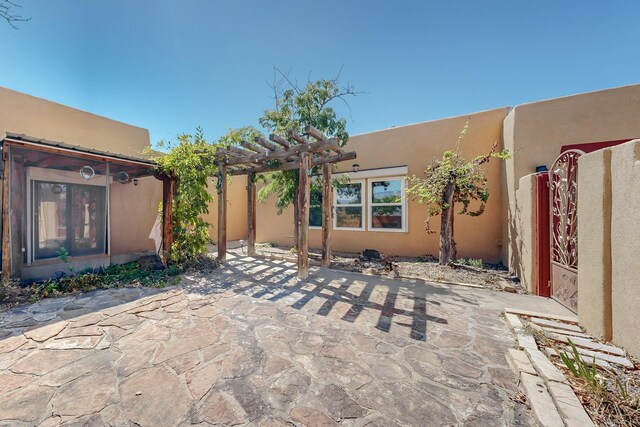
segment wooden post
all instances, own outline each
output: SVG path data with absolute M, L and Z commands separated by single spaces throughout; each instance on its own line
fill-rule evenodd
M 111 199 L 110 166 L 110 162 L 105 162 L 105 200 L 106 212 L 105 225 L 107 232 L 106 240 L 107 238 L 106 251 L 107 255 L 111 256 L 111 219 L 112 215 L 111 210 Z
M 162 260 L 165 266 L 168 265 L 171 247 L 173 243 L 173 218 L 172 214 L 173 206 L 173 197 L 176 190 L 176 180 L 172 173 L 172 176 L 164 176 L 162 179 L 163 186 L 162 215 Z
M 300 252 L 299 251 L 299 214 L 300 210 L 299 207 L 299 194 L 300 190 L 299 182 L 294 182 L 294 191 L 295 197 L 293 198 L 294 218 L 294 225 L 293 229 L 294 245 L 296 253 Z M 298 170 L 299 168 L 299 161 L 298 163 Z
M 218 239 L 217 243 L 218 249 L 218 259 L 221 263 L 226 261 L 227 243 L 226 239 L 227 215 L 226 203 L 227 199 L 227 167 L 221 163 L 219 164 L 218 187 Z
M 247 191 L 248 213 L 248 232 L 247 253 L 250 257 L 255 255 L 256 226 L 256 185 L 254 181 L 254 173 L 247 173 Z
M 331 258 L 331 236 L 332 218 L 331 214 L 332 204 L 332 165 L 327 163 L 323 165 L 322 198 L 322 266 L 327 268 L 330 264 Z
M 9 154 L 9 147 L 4 145 L 3 155 L 4 167 L 2 190 L 2 277 L 9 280 L 11 276 L 11 249 L 10 234 L 9 199 L 9 171 L 10 167 Z
M 310 191 L 309 170 L 311 167 L 311 158 L 309 153 L 303 151 L 300 156 L 298 198 L 298 273 L 298 279 L 303 280 L 307 279 L 308 275 L 308 239 Z

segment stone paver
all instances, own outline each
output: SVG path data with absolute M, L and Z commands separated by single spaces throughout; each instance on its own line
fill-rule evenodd
M 527 409 L 512 398 L 517 392 L 516 378 L 508 369 L 506 354 L 516 341 L 500 313 L 506 306 L 565 314 L 564 309 L 552 301 L 521 295 L 498 293 L 479 289 L 434 285 L 414 280 L 394 280 L 329 270 L 314 270 L 306 282 L 297 282 L 292 264 L 260 260 L 230 254 L 231 261 L 212 274 L 185 277 L 180 287 L 165 290 L 137 289 L 104 290 L 44 301 L 0 313 L 0 418 L 0 425 L 139 425 L 144 426 L 241 425 L 271 426 L 298 425 L 392 426 L 397 425 L 527 425 L 532 422 Z

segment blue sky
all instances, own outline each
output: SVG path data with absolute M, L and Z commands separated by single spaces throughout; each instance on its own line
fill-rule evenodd
M 342 66 L 341 78 L 365 93 L 350 100 L 352 113 L 338 108 L 349 120 L 348 130 L 353 134 L 537 100 L 640 82 L 640 34 L 636 28 L 640 15 L 639 1 L 433 1 L 364 1 L 336 0 L 311 1 L 117 0 L 13 0 L 22 5 L 21 13 L 32 18 L 16 31 L 0 21 L 0 37 L 4 62 L 0 70 L 0 85 L 149 129 L 152 143 L 202 126 L 208 138 L 215 139 L 231 128 L 256 123 L 259 116 L 274 104 L 268 83 L 273 77 L 273 66 L 289 72 L 299 80 L 333 77 Z

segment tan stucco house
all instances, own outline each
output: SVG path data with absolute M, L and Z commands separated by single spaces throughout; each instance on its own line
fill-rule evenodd
M 154 241 L 148 238 L 156 219 L 163 186 L 152 174 L 153 162 L 141 157 L 142 150 L 150 144 L 147 130 L 0 87 L 0 142 L 2 149 L 2 209 L 1 213 L 2 235 L 1 259 L 3 273 L 27 281 L 45 279 L 70 270 L 76 271 L 129 261 L 144 254 L 155 252 Z
M 640 84 L 627 86 L 502 108 L 433 121 L 408 125 L 352 136 L 347 147 L 357 153 L 358 172 L 346 164 L 336 170 L 350 177 L 349 183 L 334 191 L 332 246 L 335 251 L 358 252 L 371 247 L 390 255 L 418 256 L 438 253 L 438 236 L 425 234 L 426 209 L 405 196 L 403 179 L 409 175 L 421 175 L 429 162 L 454 145 L 465 122 L 469 120 L 470 128 L 461 145 L 464 155 L 470 158 L 487 152 L 494 142 L 509 150 L 512 158 L 504 162 L 491 161 L 486 167 L 490 196 L 485 213 L 481 217 L 456 216 L 455 235 L 459 258 L 480 258 L 485 262 L 502 263 L 518 276 L 530 292 L 549 296 L 552 279 L 564 279 L 571 294 L 562 301 L 578 314 L 591 333 L 614 341 L 640 356 L 640 318 L 634 312 L 640 304 L 640 287 L 637 280 L 640 275 L 640 179 L 637 173 L 640 162 L 640 126 Z M 570 151 L 584 154 L 576 161 L 579 168 L 576 197 L 581 201 L 572 212 L 580 230 L 574 264 L 558 271 L 550 260 L 550 251 L 549 221 L 542 216 L 540 200 L 549 200 L 549 190 L 537 183 L 546 172 L 562 154 Z M 290 208 L 278 216 L 272 198 L 257 207 L 257 241 L 293 246 L 293 212 Z M 247 237 L 246 182 L 238 178 L 229 186 L 229 239 L 243 239 Z M 312 193 L 310 245 L 320 249 L 321 237 L 320 218 L 314 210 Z M 430 225 L 437 230 L 440 222 L 437 217 Z
M 562 156 L 572 155 L 574 191 L 571 224 L 579 224 L 579 239 L 572 235 L 569 247 L 573 260 L 562 272 L 570 294 L 562 302 L 574 309 L 589 332 L 627 347 L 636 356 L 640 355 L 640 317 L 634 313 L 640 304 L 640 189 L 640 85 L 637 84 L 403 126 L 352 136 L 347 148 L 358 153 L 353 165 L 340 165 L 336 171 L 349 177 L 349 182 L 334 190 L 332 245 L 334 250 L 356 252 L 372 247 L 391 255 L 418 256 L 438 253 L 438 236 L 425 234 L 426 209 L 405 196 L 405 176 L 422 174 L 427 164 L 453 146 L 467 119 L 471 125 L 460 147 L 468 158 L 486 153 L 495 142 L 513 155 L 508 161 L 491 161 L 486 167 L 490 196 L 485 213 L 480 217 L 456 216 L 455 233 L 459 256 L 507 265 L 533 294 L 549 295 L 558 265 L 551 259 L 550 208 L 541 201 L 551 202 L 544 169 L 555 169 Z M 0 135 L 3 155 L 2 228 L 2 269 L 26 280 L 44 279 L 67 267 L 57 254 L 62 246 L 69 251 L 70 265 L 77 269 L 127 261 L 157 249 L 148 237 L 157 217 L 163 185 L 150 174 L 152 163 L 140 156 L 149 143 L 148 131 L 0 87 Z M 293 246 L 293 214 L 291 208 L 277 216 L 273 198 L 257 205 L 257 241 Z M 229 183 L 227 239 L 238 240 L 247 238 L 247 196 L 245 176 L 237 176 Z M 312 194 L 310 210 L 310 246 L 320 248 L 321 233 L 318 195 Z M 216 224 L 216 206 L 211 206 L 207 221 Z M 438 230 L 437 218 L 430 226 Z

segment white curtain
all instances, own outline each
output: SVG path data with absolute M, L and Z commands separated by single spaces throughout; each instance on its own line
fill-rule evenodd
M 58 214 L 57 203 L 50 201 L 40 201 L 39 206 L 39 212 L 38 231 L 39 243 L 43 243 L 49 240 L 59 237 L 57 234 L 59 221 Z

